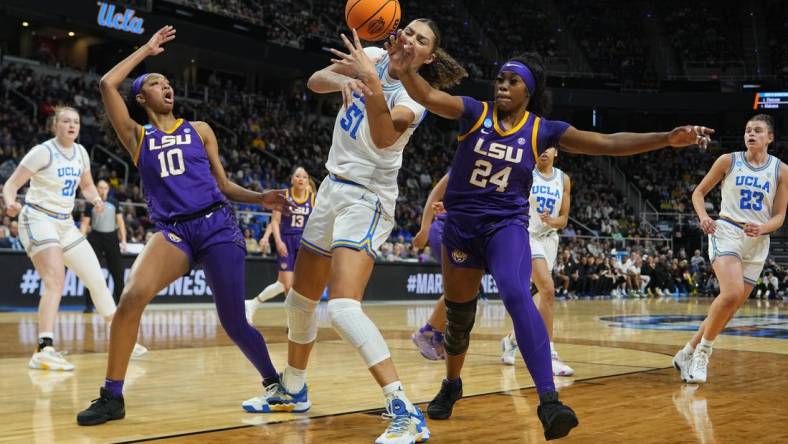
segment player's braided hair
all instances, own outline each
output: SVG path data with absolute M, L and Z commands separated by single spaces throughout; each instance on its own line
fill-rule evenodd
M 434 62 L 421 66 L 419 73 L 432 87 L 444 90 L 450 88 L 459 84 L 462 79 L 468 77 L 467 71 L 450 55 L 440 47 L 441 39 L 441 34 L 437 24 L 431 19 L 422 18 L 415 21 L 425 23 L 435 35 L 434 50 Z
M 541 116 L 547 116 L 552 107 L 552 97 L 546 86 L 546 68 L 542 56 L 536 52 L 526 52 L 511 58 L 514 60 L 524 64 L 528 67 L 533 75 L 536 82 L 536 86 L 535 91 L 531 92 L 529 101 L 526 109 L 529 111 Z

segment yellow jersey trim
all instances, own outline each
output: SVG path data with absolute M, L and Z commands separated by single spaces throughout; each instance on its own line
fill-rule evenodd
M 483 106 L 483 111 L 481 115 L 477 121 L 470 130 L 463 134 L 458 137 L 458 141 L 462 141 L 468 137 L 469 135 L 478 130 L 481 126 L 487 114 L 488 108 L 488 104 L 485 102 L 481 102 Z
M 540 121 L 540 117 L 536 116 L 532 128 L 531 142 L 535 161 L 539 157 L 537 144 L 538 140 L 538 132 Z
M 138 163 L 141 152 L 141 147 L 143 143 L 145 132 L 144 126 L 140 126 L 140 129 L 137 142 L 137 147 L 135 155 L 134 153 L 133 161 L 135 165 L 135 167 Z
M 287 190 L 288 195 L 292 197 L 293 201 L 298 204 L 302 204 L 308 201 L 310 196 L 308 189 L 305 193 L 303 200 L 298 200 L 293 192 L 293 188 L 291 188 Z
M 180 118 L 178 119 L 177 119 L 175 124 L 172 128 L 168 130 L 164 130 L 162 129 L 161 131 L 167 134 L 171 134 L 177 130 L 183 123 L 185 119 Z M 199 131 L 198 134 L 199 136 Z
M 509 136 L 515 133 L 521 129 L 525 124 L 530 116 L 530 112 L 526 111 L 524 115 L 521 120 L 515 125 L 507 131 L 503 131 L 500 127 L 498 121 L 497 112 L 497 108 L 495 105 L 493 108 L 493 121 L 494 127 L 496 131 L 501 136 Z

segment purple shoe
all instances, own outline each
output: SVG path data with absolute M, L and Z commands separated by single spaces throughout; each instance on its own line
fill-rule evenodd
M 412 334 L 411 338 L 413 342 L 417 347 L 424 358 L 434 361 L 438 360 L 445 359 L 445 351 L 443 347 L 442 341 L 437 341 L 433 332 L 425 332 L 417 331 Z

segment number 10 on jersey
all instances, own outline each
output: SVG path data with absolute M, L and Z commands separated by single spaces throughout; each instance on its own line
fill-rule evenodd
M 183 152 L 179 147 L 165 152 L 160 152 L 157 157 L 160 163 L 161 172 L 160 174 L 162 178 L 184 174 L 185 170 L 185 166 L 183 158 Z

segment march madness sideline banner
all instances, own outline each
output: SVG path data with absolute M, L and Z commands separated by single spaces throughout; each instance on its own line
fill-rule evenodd
M 439 266 L 435 264 L 391 263 L 376 263 L 364 300 L 435 300 L 443 293 L 443 284 Z M 37 306 L 43 285 L 40 277 L 26 255 L 20 252 L 0 252 L 0 282 L 4 283 L 0 298 L 0 309 L 11 309 Z M 175 303 L 212 302 L 212 296 L 202 269 L 196 268 L 167 287 L 154 298 L 153 303 Z M 268 285 L 276 280 L 277 272 L 276 262 L 272 259 L 249 257 L 246 261 L 246 298 L 251 298 Z M 61 305 L 83 305 L 86 290 L 82 282 L 69 270 L 66 274 L 65 283 Z M 491 276 L 485 275 L 481 285 L 488 296 L 497 296 L 497 287 Z M 136 257 L 124 255 L 125 276 L 128 277 L 131 265 Z M 115 285 L 105 269 L 103 269 L 111 292 Z M 276 300 L 281 301 L 284 296 L 279 296 Z

